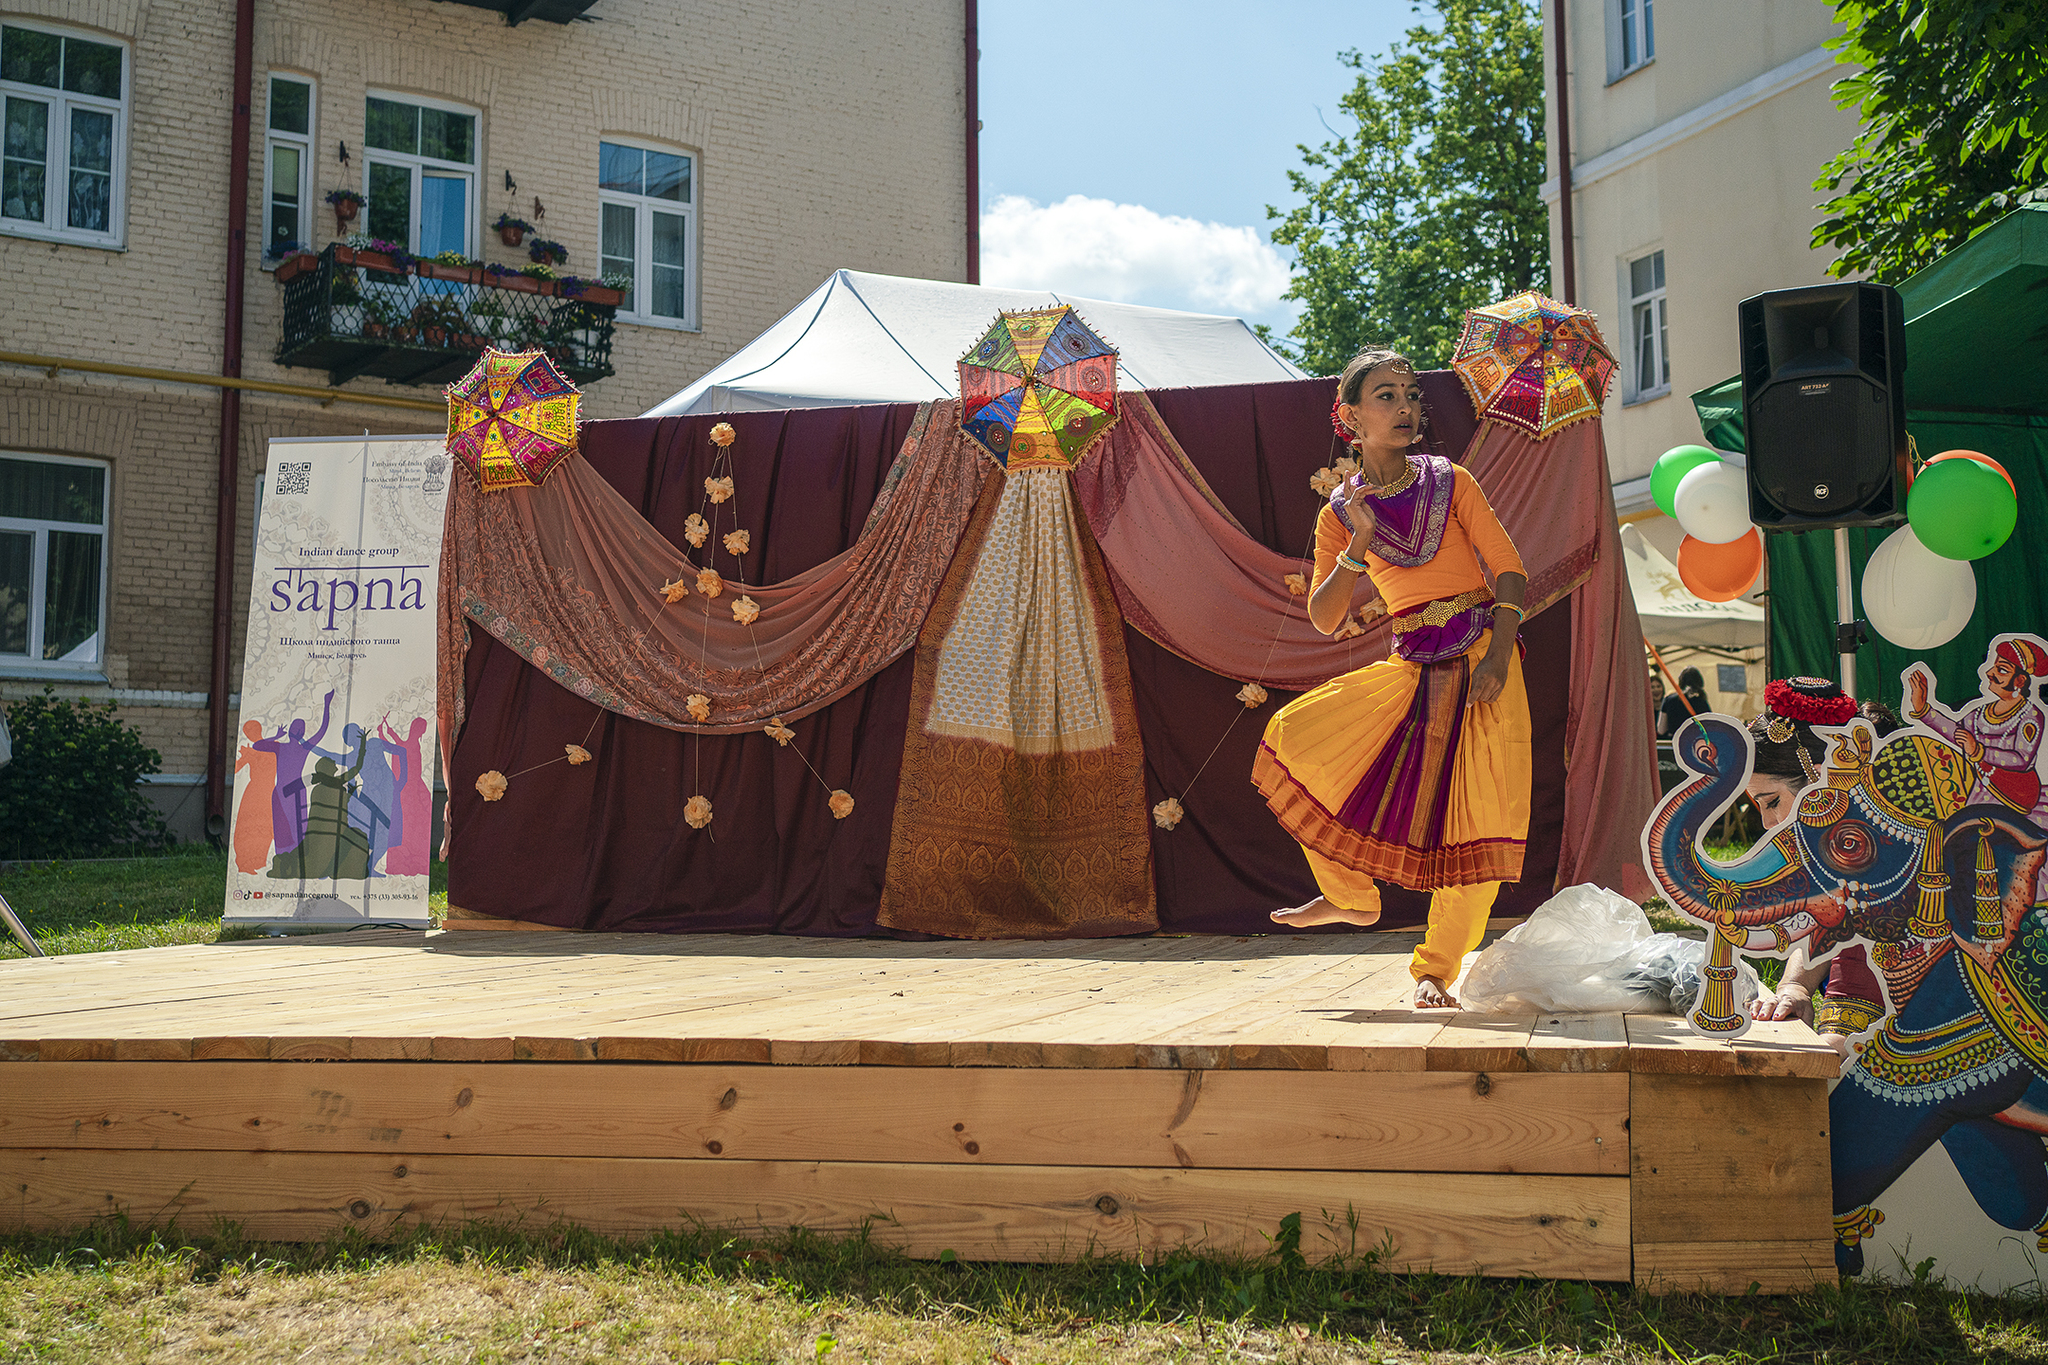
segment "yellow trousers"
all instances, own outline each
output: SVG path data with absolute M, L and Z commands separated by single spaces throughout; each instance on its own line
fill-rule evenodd
M 1431 976 L 1448 986 L 1458 974 L 1464 956 L 1480 945 L 1501 881 L 1439 888 L 1432 893 L 1426 935 L 1412 956 L 1410 971 L 1416 982 Z M 1304 847 L 1321 894 L 1335 906 L 1357 911 L 1380 908 L 1380 891 L 1372 877 L 1343 867 Z

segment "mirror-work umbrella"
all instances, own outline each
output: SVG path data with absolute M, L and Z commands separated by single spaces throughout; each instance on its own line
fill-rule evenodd
M 1007 470 L 1035 467 L 1073 468 L 1116 421 L 1117 352 L 1065 305 L 1049 309 L 1001 312 L 989 330 L 959 361 L 963 430 Z
M 1452 362 L 1472 398 L 1478 418 L 1512 424 L 1541 439 L 1577 421 L 1598 415 L 1616 366 L 1591 314 L 1530 290 L 1489 306 L 1468 310 Z
M 575 451 L 580 393 L 541 351 L 510 353 L 489 350 L 469 373 L 446 390 L 449 406 L 448 451 L 472 474 L 485 492 L 517 487 L 536 487 Z

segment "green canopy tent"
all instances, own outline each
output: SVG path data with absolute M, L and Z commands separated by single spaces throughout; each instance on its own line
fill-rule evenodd
M 2011 475 L 2019 497 L 2019 523 L 2007 545 L 1974 565 L 1979 590 L 1976 614 L 1956 639 L 1933 651 L 1909 651 L 1876 637 L 1857 653 L 1858 692 L 1897 705 L 1901 700 L 1900 672 L 1918 658 L 1935 670 L 1942 700 L 1954 706 L 1977 696 L 1977 672 L 1991 637 L 2024 630 L 2048 636 L 2048 204 L 2032 204 L 2013 212 L 1901 284 L 1908 360 L 1905 382 L 1908 428 L 1923 458 L 1951 449 L 1972 449 L 1996 459 Z M 1771 676 L 1802 674 L 1835 677 L 1836 587 L 1832 531 L 1766 535 L 1770 575 L 1768 657 Z M 1746 451 L 1739 375 L 1692 395 L 1707 443 L 1725 450 Z M 1891 530 L 1851 529 L 1851 560 L 1858 585 L 1869 555 Z

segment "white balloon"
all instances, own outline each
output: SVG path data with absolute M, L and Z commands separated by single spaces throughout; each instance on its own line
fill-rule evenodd
M 1724 544 L 1739 539 L 1751 529 L 1746 475 L 1741 467 L 1721 461 L 1702 464 L 1689 471 L 1678 484 L 1673 499 L 1678 520 L 1687 534 L 1704 543 Z
M 1879 545 L 1867 563 L 1862 582 L 1862 601 L 1865 617 L 1879 634 L 1902 649 L 1925 650 L 1944 644 L 1961 632 L 1973 615 L 1977 600 L 1977 582 L 1970 563 L 1937 556 L 1922 544 L 1910 526 L 1901 526 Z

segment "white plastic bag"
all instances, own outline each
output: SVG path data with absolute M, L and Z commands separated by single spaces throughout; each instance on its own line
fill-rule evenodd
M 1584 884 L 1564 889 L 1474 959 L 1459 992 L 1460 1004 L 1469 1011 L 1504 1014 L 1571 1012 L 1684 1012 L 1697 996 L 1707 943 L 1681 935 L 1655 932 L 1639 905 L 1596 885 Z M 1737 985 L 1739 1007 L 1758 992 L 1755 971 L 1742 964 Z

